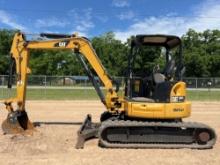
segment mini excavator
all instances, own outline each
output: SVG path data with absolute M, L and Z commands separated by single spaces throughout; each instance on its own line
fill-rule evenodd
M 185 122 L 181 119 L 191 116 L 191 103 L 187 101 L 186 94 L 186 85 L 182 80 L 182 76 L 184 71 L 182 47 L 182 43 L 179 37 L 168 35 L 137 35 L 131 39 L 130 52 L 128 56 L 127 78 L 123 97 L 118 96 L 119 85 L 113 86 L 114 81 L 108 74 L 98 57 L 90 42 L 87 38 L 74 35 L 53 34 L 41 33 L 40 36 L 47 39 L 43 40 L 26 40 L 25 33 L 17 32 L 14 37 L 10 53 L 11 57 L 11 61 L 8 85 L 9 89 L 12 85 L 13 70 L 16 70 L 16 85 L 17 93 L 16 97 L 1 101 L 5 104 L 8 115 L 6 119 L 2 124 L 2 129 L 5 134 L 22 134 L 35 128 L 29 119 L 25 107 L 27 80 L 27 75 L 32 72 L 28 65 L 31 49 L 47 49 L 62 50 L 67 49 L 72 51 L 76 56 L 84 68 L 94 87 L 102 103 L 105 105 L 106 109 L 100 118 L 100 123 L 93 123 L 91 115 L 87 115 L 78 132 L 78 140 L 75 148 L 83 148 L 85 141 L 94 137 L 99 138 L 99 145 L 108 148 L 181 148 L 204 149 L 212 148 L 216 141 L 216 135 L 214 130 L 208 126 L 202 123 L 192 122 Z M 142 69 L 141 73 L 136 70 L 136 62 L 140 55 L 146 56 L 155 55 L 143 50 L 147 47 L 156 48 L 163 48 L 164 52 L 165 63 L 162 70 L 158 65 L 153 67 L 152 71 Z M 105 87 L 105 94 L 101 89 L 87 63 L 89 63 Z M 141 60 L 142 64 L 140 68 L 144 68 L 145 62 Z M 171 53 L 175 49 L 175 54 Z M 16 108 L 13 107 L 16 103 Z

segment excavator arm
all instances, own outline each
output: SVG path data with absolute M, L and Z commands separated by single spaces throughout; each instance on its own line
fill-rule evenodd
M 35 49 L 51 50 L 49 49 L 57 50 L 72 50 L 77 56 L 83 65 L 95 88 L 99 95 L 101 100 L 107 109 L 111 113 L 118 113 L 121 105 L 120 100 L 116 92 L 113 88 L 113 84 L 111 79 L 99 59 L 89 40 L 83 37 L 79 37 L 75 35 L 70 36 L 70 35 L 43 34 L 40 35 L 47 38 L 49 40 L 40 40 L 26 41 L 24 33 L 16 33 L 14 37 L 10 53 L 13 61 L 15 62 L 17 79 L 16 82 L 16 91 L 17 89 L 16 97 L 5 100 L 4 101 L 6 108 L 9 112 L 9 115 L 5 122 L 3 122 L 3 128 L 5 124 L 7 128 L 11 119 L 16 121 L 18 125 L 24 129 L 33 128 L 33 127 L 27 116 L 25 109 L 26 91 L 28 74 L 32 72 L 29 66 L 30 50 Z M 98 86 L 94 77 L 85 62 L 84 59 L 88 61 L 104 85 L 106 91 L 106 95 L 104 96 Z M 17 107 L 15 111 L 12 105 L 13 103 L 17 103 Z M 10 133 L 10 128 L 4 129 L 6 133 Z M 9 82 L 9 86 L 11 85 Z

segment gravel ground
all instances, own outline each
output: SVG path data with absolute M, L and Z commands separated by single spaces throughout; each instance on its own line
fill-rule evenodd
M 105 107 L 98 101 L 27 101 L 27 109 L 30 119 L 41 124 L 36 129 L 34 136 L 27 136 L 29 137 L 5 135 L 0 131 L 0 165 L 21 165 L 25 164 L 30 165 L 46 164 L 63 165 L 75 164 L 79 165 L 83 164 L 88 165 L 103 165 L 118 164 L 123 165 L 146 164 L 159 165 L 172 165 L 176 164 L 181 165 L 220 165 L 220 142 L 218 139 L 214 148 L 209 150 L 174 149 L 105 149 L 98 147 L 98 141 L 94 139 L 87 142 L 83 150 L 76 150 L 74 147 L 77 138 L 76 133 L 85 117 L 88 113 L 92 114 L 94 121 L 99 121 L 99 117 Z M 206 123 L 215 129 L 218 135 L 220 134 L 220 102 L 193 102 L 193 109 L 192 116 L 186 121 L 194 121 Z M 1 123 L 8 113 L 3 110 L 0 113 L 0 121 Z M 0 108 L 3 109 L 3 104 Z

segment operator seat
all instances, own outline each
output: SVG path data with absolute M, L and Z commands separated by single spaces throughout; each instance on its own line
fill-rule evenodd
M 161 73 L 154 73 L 153 76 L 154 82 L 157 84 L 164 82 L 165 82 L 165 76 Z
M 153 96 L 155 102 L 170 102 L 170 93 L 172 86 L 172 82 L 168 80 L 170 80 L 172 79 L 175 72 L 175 62 L 174 60 L 170 60 L 167 64 L 163 72 L 163 74 L 161 73 L 154 73 L 153 76 L 154 81 L 156 85 L 155 86 L 155 90 Z
M 156 84 L 162 83 L 165 82 L 166 79 L 168 79 L 168 80 L 173 77 L 173 75 L 175 72 L 175 60 L 170 60 L 167 64 L 163 72 L 162 73 L 156 72 L 157 73 L 153 73 L 153 79 Z

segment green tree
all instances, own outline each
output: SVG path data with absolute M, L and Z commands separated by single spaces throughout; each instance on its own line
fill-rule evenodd
M 185 76 L 190 77 L 196 76 L 199 77 L 206 77 L 210 76 L 215 77 L 220 77 L 220 30 L 206 30 L 202 32 L 197 32 L 193 29 L 189 29 L 182 37 L 184 48 L 184 61 L 186 68 L 186 72 Z M 49 75 L 85 75 L 84 71 L 82 67 L 73 54 L 69 51 L 57 51 L 35 50 L 31 51 L 30 66 L 32 70 L 32 74 Z M 107 70 L 111 76 L 124 76 L 125 71 L 127 67 L 127 56 L 129 52 L 130 37 L 126 43 L 122 43 L 121 41 L 116 39 L 113 32 L 109 32 L 99 36 L 97 36 L 91 39 L 92 44 L 104 66 Z M 7 74 L 9 65 L 9 55 L 12 41 L 15 31 L 2 29 L 0 32 L 0 74 Z M 155 57 L 155 53 L 150 49 L 146 49 L 138 58 L 137 67 L 144 69 L 146 71 L 151 71 L 153 66 L 156 64 L 162 64 L 161 56 L 157 56 L 161 53 L 158 53 Z M 147 56 L 143 55 L 147 53 Z
M 32 69 L 32 74 L 39 75 L 80 75 L 84 73 L 82 68 L 74 55 L 69 51 L 63 51 L 65 50 L 59 51 L 40 51 L 36 50 L 38 51 L 32 51 L 31 54 L 32 55 L 31 58 L 30 62 L 30 66 Z
M 4 30 L 0 30 L 0 74 L 7 74 L 9 66 L 9 57 L 10 49 L 12 42 L 13 36 L 15 32 L 16 31 L 10 30 L 2 29 Z
M 98 37 L 94 37 L 92 40 L 92 44 L 96 52 L 104 66 L 106 68 L 110 75 L 115 76 L 120 76 L 124 75 L 127 65 L 127 61 L 128 47 L 119 40 L 115 39 L 114 33 L 112 32 L 108 32 Z
M 218 30 L 206 30 L 203 32 L 198 33 L 194 30 L 190 29 L 189 30 L 185 35 L 183 35 L 182 39 L 184 46 L 184 60 L 186 67 L 186 76 L 191 77 L 195 76 L 200 77 L 208 77 L 210 76 L 215 77 L 220 76 L 219 72 L 219 68 L 218 66 L 220 65 L 219 61 L 220 51 L 220 31 Z

